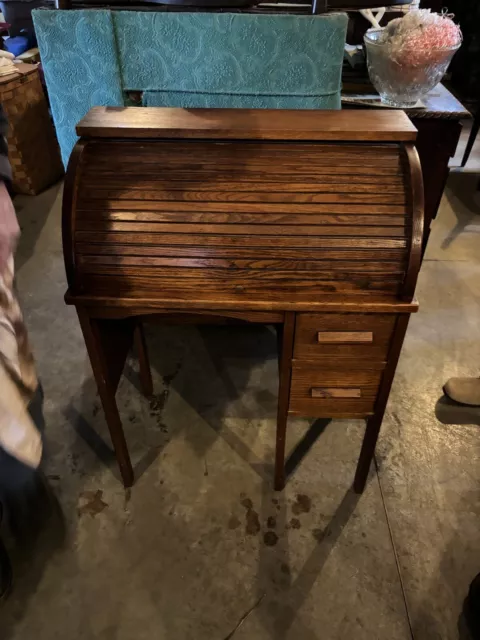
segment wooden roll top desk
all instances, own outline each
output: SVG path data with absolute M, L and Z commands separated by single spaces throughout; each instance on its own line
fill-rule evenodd
M 69 163 L 63 204 L 63 240 L 68 286 L 66 301 L 76 307 L 125 486 L 133 484 L 133 472 L 115 399 L 127 352 L 135 342 L 144 393 L 153 391 L 141 320 L 169 316 L 181 320 L 201 315 L 276 324 L 279 334 L 279 389 L 275 481 L 277 490 L 284 486 L 285 436 L 288 416 L 367 419 L 367 427 L 353 487 L 360 493 L 364 488 L 410 314 L 418 309 L 413 297 L 420 261 L 423 226 L 423 190 L 421 170 L 414 144 L 416 130 L 402 111 L 373 111 L 190 110 L 135 108 L 93 108 L 76 128 L 80 137 Z

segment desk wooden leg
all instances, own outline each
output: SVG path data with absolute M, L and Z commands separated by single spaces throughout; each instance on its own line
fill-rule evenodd
M 140 322 L 136 324 L 134 335 L 134 344 L 139 362 L 139 375 L 143 394 L 147 397 L 151 396 L 153 393 L 153 384 L 150 365 L 143 326 Z
M 368 476 L 382 422 L 383 414 L 380 417 L 375 415 L 368 419 L 364 438 L 358 463 L 354 480 L 354 491 L 359 494 L 363 493 Z
M 123 483 L 126 488 L 131 487 L 134 482 L 134 475 L 121 420 L 116 403 L 115 396 L 107 387 L 98 385 L 100 396 L 116 457 Z
M 375 407 L 375 414 L 367 420 L 366 430 L 356 471 L 353 487 L 356 493 L 362 493 L 365 487 L 384 415 L 391 387 L 394 377 L 405 334 L 408 326 L 409 314 L 405 314 L 398 317 L 388 357 L 388 362 L 384 372 Z
M 275 460 L 275 471 L 274 486 L 275 490 L 280 491 L 285 487 L 285 455 L 286 433 L 288 415 L 291 375 L 291 363 L 293 352 L 295 321 L 295 312 L 286 312 L 283 330 L 281 333 L 282 337 L 281 348 L 279 354 L 280 363 L 279 378 L 278 410 L 277 415 L 277 426 Z
M 280 375 L 282 358 L 283 345 L 284 325 L 277 324 L 275 325 L 276 335 L 277 349 L 278 359 L 278 370 Z
M 115 398 L 115 394 L 121 372 L 126 356 L 130 345 L 133 331 L 133 326 L 131 322 L 118 322 L 114 325 L 107 321 L 91 319 L 85 309 L 77 308 L 78 315 L 97 386 L 122 479 L 125 487 L 133 486 L 134 475 L 122 425 Z

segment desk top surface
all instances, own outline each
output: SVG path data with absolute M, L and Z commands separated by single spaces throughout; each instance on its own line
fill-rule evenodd
M 137 107 L 93 107 L 77 126 L 77 134 L 84 137 L 107 138 L 165 138 L 269 140 L 335 141 L 415 141 L 417 131 L 403 111 L 385 110 L 343 111 L 214 109 L 143 108 Z

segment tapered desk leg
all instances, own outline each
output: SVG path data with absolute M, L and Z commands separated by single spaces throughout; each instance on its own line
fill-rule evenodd
M 354 489 L 357 494 L 363 493 L 365 487 L 374 453 L 383 418 L 383 413 L 382 416 L 375 415 L 368 419 L 364 438 L 358 463 L 354 480 Z
M 391 387 L 394 377 L 405 334 L 408 326 L 409 316 L 407 313 L 398 317 L 389 353 L 387 365 L 385 369 L 375 407 L 375 414 L 368 419 L 364 438 L 354 480 L 353 486 L 356 493 L 362 493 L 365 487 L 384 415 Z
M 134 343 L 135 349 L 139 362 L 139 373 L 141 386 L 143 394 L 147 397 L 151 396 L 153 393 L 153 384 L 149 359 L 148 354 L 143 326 L 139 321 L 136 325 L 134 333 Z
M 282 355 L 283 347 L 284 325 L 277 324 L 275 327 L 276 333 L 277 350 L 278 358 L 278 369 L 279 375 L 281 370 Z
M 77 307 L 78 315 L 101 401 L 124 486 L 129 487 L 133 485 L 134 475 L 122 425 L 115 398 L 115 394 L 118 383 L 133 336 L 133 324 L 129 321 L 107 321 L 90 318 L 86 310 Z
M 276 445 L 275 456 L 275 471 L 274 486 L 275 490 L 280 491 L 285 487 L 285 455 L 286 433 L 288 414 L 291 377 L 291 364 L 293 352 L 295 321 L 295 312 L 286 312 L 282 336 L 281 349 L 279 353 L 280 362 L 279 381 Z

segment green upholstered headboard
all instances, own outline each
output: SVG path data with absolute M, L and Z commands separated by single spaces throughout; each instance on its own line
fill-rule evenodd
M 72 11 L 38 10 L 32 12 L 55 124 L 65 164 L 76 140 L 75 125 L 93 105 L 124 106 L 126 90 L 142 91 L 144 106 L 330 109 L 340 108 L 341 71 L 347 22 L 346 14 L 307 15 L 176 12 L 111 11 L 102 9 Z

